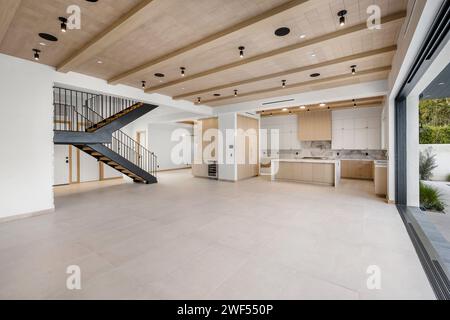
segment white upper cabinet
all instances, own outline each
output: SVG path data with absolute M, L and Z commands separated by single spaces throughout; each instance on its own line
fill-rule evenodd
M 381 150 L 381 108 L 366 108 L 364 109 L 352 109 L 333 111 L 332 119 L 333 123 L 333 129 L 332 148 L 335 150 Z

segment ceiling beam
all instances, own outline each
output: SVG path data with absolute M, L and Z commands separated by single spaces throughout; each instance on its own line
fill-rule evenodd
M 126 79 L 136 75 L 146 73 L 148 70 L 156 65 L 174 58 L 192 50 L 193 50 L 212 42 L 236 32 L 267 19 L 308 2 L 308 0 L 293 0 L 288 2 L 242 22 L 213 34 L 174 51 L 159 57 L 144 64 L 115 76 L 107 81 L 111 84 L 116 84 Z
M 201 90 L 180 95 L 173 97 L 173 99 L 177 100 L 195 96 L 199 96 L 206 93 L 213 92 L 228 88 L 235 88 L 239 86 L 252 83 L 271 79 L 289 75 L 302 72 L 313 71 L 319 68 L 333 65 L 346 62 L 353 62 L 354 60 L 366 58 L 375 56 L 387 53 L 396 51 L 398 46 L 395 45 L 387 47 L 381 49 L 373 50 L 366 52 L 343 57 L 337 59 L 331 60 L 316 64 L 305 66 L 271 74 L 226 84 Z
M 2 0 L 0 3 L 0 45 L 5 37 L 10 26 L 17 11 L 20 6 L 21 2 L 21 0 Z
M 353 106 L 355 102 L 359 105 L 366 104 L 382 102 L 384 98 L 383 96 L 374 96 L 376 97 L 371 97 L 359 99 L 355 99 L 355 101 L 351 100 L 347 100 L 332 102 L 328 102 L 325 106 L 332 108 L 349 106 L 349 105 Z M 291 107 L 287 107 L 288 111 L 293 111 L 299 109 L 298 111 L 302 111 L 299 106 L 305 106 L 307 111 L 308 108 L 321 107 L 319 108 L 324 109 L 324 108 L 319 106 L 317 102 L 316 104 L 308 104 L 302 105 L 296 104 Z M 271 108 L 255 112 L 258 114 L 277 112 L 280 111 L 280 112 L 285 108 L 278 108 L 270 109 Z
M 68 72 L 70 71 L 79 64 L 95 56 L 116 42 L 125 37 L 131 32 L 139 27 L 139 26 L 148 21 L 148 11 L 151 10 L 151 3 L 155 0 L 143 0 L 131 10 L 122 16 L 110 26 L 97 35 L 82 47 L 67 58 L 57 66 L 57 71 L 64 72 Z
M 304 110 L 297 108 L 288 108 L 288 111 L 276 110 L 270 110 L 263 112 L 257 112 L 263 117 L 267 117 L 281 115 L 287 116 L 291 114 L 298 114 L 308 112 L 308 108 Z M 331 108 L 315 106 L 310 108 L 310 112 L 319 111 L 338 110 L 354 108 L 353 102 L 344 105 L 336 106 L 328 106 Z M 367 107 L 378 107 L 382 105 L 382 100 L 375 100 L 371 101 L 358 103 L 356 108 Z
M 356 75 L 349 73 L 344 75 L 340 75 L 327 78 L 314 80 L 298 83 L 287 85 L 284 89 L 279 86 L 266 89 L 249 92 L 239 94 L 236 98 L 234 95 L 203 101 L 202 100 L 202 104 L 205 104 L 233 99 L 238 99 L 244 97 L 257 95 L 271 92 L 275 92 L 295 88 L 313 85 L 342 80 L 345 80 L 351 78 L 357 78 L 363 76 L 384 72 L 388 72 L 391 70 L 391 66 L 387 66 L 385 67 L 381 67 L 358 72 Z
M 351 27 L 327 34 L 317 37 L 313 39 L 294 44 L 267 52 L 251 57 L 239 60 L 239 61 L 220 66 L 212 69 L 178 79 L 161 85 L 149 88 L 145 91 L 148 93 L 153 92 L 182 83 L 207 76 L 241 66 L 258 61 L 269 58 L 313 45 L 329 40 L 365 30 L 367 29 L 367 23 L 363 23 Z M 382 24 L 384 24 L 403 19 L 406 17 L 406 11 L 402 11 L 382 18 Z

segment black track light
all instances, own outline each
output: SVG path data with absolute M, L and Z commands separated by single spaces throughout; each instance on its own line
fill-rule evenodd
M 33 49 L 34 55 L 34 59 L 35 61 L 39 61 L 40 59 L 40 54 L 41 50 L 37 49 Z
M 353 76 L 354 75 L 356 75 L 356 69 L 357 65 L 352 65 L 351 68 Z
M 348 12 L 346 11 L 348 10 L 342 10 L 340 11 L 339 11 L 337 15 L 339 16 L 339 25 L 342 26 L 340 27 L 345 26 L 346 22 L 346 16 Z
M 238 95 L 238 90 L 234 90 L 234 96 L 237 97 Z
M 184 77 L 185 77 L 185 73 L 186 69 L 185 67 L 180 67 L 181 72 L 181 76 Z
M 201 102 L 201 97 L 198 97 L 197 99 L 197 103 L 200 104 Z
M 286 86 L 286 84 L 287 80 L 282 80 L 282 88 L 285 88 Z
M 67 31 L 67 18 L 63 17 L 60 17 L 58 18 L 61 23 L 61 32 L 66 33 Z
M 241 46 L 238 48 L 240 52 L 240 57 L 241 59 L 244 58 L 244 53 L 245 47 L 243 46 Z
M 146 87 L 146 81 L 142 81 L 141 84 L 142 82 L 142 88 L 145 89 Z

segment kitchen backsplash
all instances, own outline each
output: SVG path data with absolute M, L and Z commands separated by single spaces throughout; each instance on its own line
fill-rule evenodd
M 387 152 L 383 150 L 348 150 L 336 151 L 331 149 L 331 142 L 327 141 L 320 141 L 316 142 L 302 142 L 302 150 L 280 150 L 279 154 L 271 155 L 267 152 L 263 152 L 263 157 L 281 158 L 285 158 L 290 159 L 308 157 L 320 157 L 336 159 L 360 159 L 379 160 L 383 160 L 387 159 Z

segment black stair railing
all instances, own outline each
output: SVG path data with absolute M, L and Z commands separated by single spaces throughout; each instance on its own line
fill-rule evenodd
M 54 131 L 84 132 L 96 124 L 132 106 L 138 102 L 133 100 L 107 96 L 58 87 L 54 87 Z M 119 129 L 112 134 L 112 143 L 102 144 L 140 168 L 145 171 L 156 177 L 157 173 L 157 156 Z M 99 114 L 96 110 L 103 112 Z

